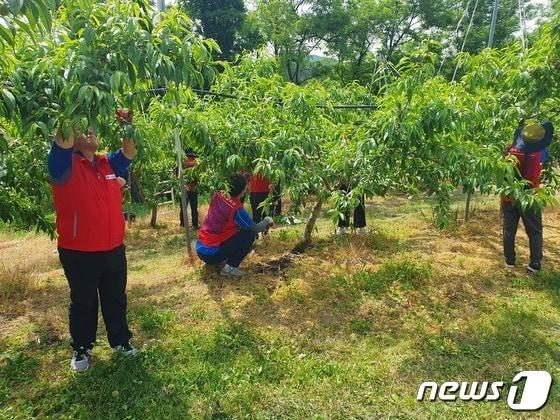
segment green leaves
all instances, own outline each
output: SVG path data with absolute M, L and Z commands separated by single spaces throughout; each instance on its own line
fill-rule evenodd
M 22 132 L 35 134 L 38 119 L 48 126 L 60 118 L 80 124 L 84 117 L 93 125 L 101 129 L 101 136 L 111 134 L 109 128 L 117 102 L 133 108 L 144 105 L 145 98 L 153 94 L 149 91 L 154 87 L 165 87 L 171 85 L 203 85 L 215 77 L 210 51 L 216 47 L 213 43 L 206 43 L 193 36 L 190 19 L 176 9 L 164 14 L 157 27 L 151 23 L 152 11 L 148 6 L 140 8 L 135 2 L 123 2 L 116 0 L 110 0 L 102 3 L 90 1 L 68 2 L 59 16 L 56 39 L 51 40 L 47 37 L 39 50 L 25 49 L 13 77 L 14 95 L 20 99 L 15 102 L 7 100 L 6 112 L 11 119 L 17 114 L 22 115 Z M 27 7 L 25 2 L 22 11 L 29 12 L 31 17 L 42 9 L 40 3 Z M 46 85 L 51 92 L 48 96 L 48 107 L 40 106 Z M 10 32 L 3 35 L 11 40 Z
M 19 13 L 22 8 L 24 3 L 23 0 L 8 0 L 8 7 L 10 11 L 12 14 L 16 14 Z
M 16 105 L 16 101 L 14 95 L 7 89 L 1 89 L 1 94 L 5 108 L 6 108 L 6 114 L 12 116 L 15 111 Z
M 44 29 L 49 30 L 52 24 L 51 7 L 51 2 L 48 0 L 7 0 L 0 7 L 0 46 L 3 44 L 14 46 L 18 30 L 24 31 L 34 40 L 37 31 L 42 32 Z
M 12 45 L 14 41 L 16 31 L 13 25 L 2 17 L 0 17 L 0 41 L 4 42 L 9 45 Z

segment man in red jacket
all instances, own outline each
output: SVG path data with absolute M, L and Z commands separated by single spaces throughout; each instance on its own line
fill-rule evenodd
M 116 152 L 105 155 L 96 153 L 99 145 L 98 140 L 91 128 L 85 135 L 72 131 L 66 139 L 59 128 L 48 157 L 48 168 L 51 179 L 55 207 L 59 257 L 70 287 L 70 297 L 69 320 L 73 351 L 71 366 L 73 370 L 82 372 L 88 369 L 90 352 L 96 340 L 99 301 L 111 347 L 122 354 L 133 355 L 138 352 L 129 342 L 132 336 L 127 323 L 126 315 L 127 299 L 126 295 L 127 265 L 124 243 L 125 223 L 122 211 L 122 187 L 125 182 L 123 178 L 137 152 L 132 139 L 124 139 L 122 148 Z M 133 114 L 129 111 L 117 111 L 120 122 L 131 123 Z
M 543 234 L 542 213 L 541 209 L 529 209 L 522 211 L 512 197 L 502 196 L 501 201 L 503 228 L 503 245 L 506 268 L 514 268 L 516 263 L 515 241 L 519 220 L 522 219 L 529 240 L 530 260 L 526 270 L 531 273 L 538 273 L 541 269 L 541 261 L 543 257 Z M 519 174 L 526 182 L 526 189 L 538 188 L 540 184 L 541 167 L 547 156 L 547 148 L 552 140 L 553 132 L 553 125 L 549 121 L 542 124 L 526 124 L 522 122 L 515 132 L 512 145 L 506 149 L 505 153 L 516 158 Z

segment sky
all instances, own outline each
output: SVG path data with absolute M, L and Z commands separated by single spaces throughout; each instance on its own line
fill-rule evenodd
M 550 7 L 551 0 L 525 0 L 526 4 L 531 4 L 538 7 Z M 527 20 L 527 30 L 530 32 L 535 29 L 538 23 L 537 19 Z M 255 10 L 255 0 L 244 0 L 248 10 Z M 165 0 L 165 5 L 170 5 L 175 4 L 178 0 Z M 520 37 L 521 31 L 520 29 L 516 35 Z M 158 0 L 154 0 L 154 3 L 157 5 Z M 322 53 L 319 51 L 314 51 L 314 53 Z

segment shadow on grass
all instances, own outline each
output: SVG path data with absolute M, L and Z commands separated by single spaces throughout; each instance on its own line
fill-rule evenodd
M 316 276 L 309 272 L 302 261 L 297 260 L 297 266 L 288 270 L 287 275 L 278 275 L 272 278 L 268 275 L 253 275 L 238 281 L 222 278 L 216 273 L 205 271 L 201 274 L 201 279 L 207 286 L 209 294 L 220 309 L 222 317 L 230 323 L 240 322 L 250 328 L 281 327 L 293 337 L 300 335 L 311 337 L 339 337 L 345 334 L 357 333 L 361 335 L 367 335 L 374 330 L 378 332 L 391 329 L 397 324 L 386 322 L 387 314 L 383 314 L 383 318 L 377 318 L 363 309 L 364 301 L 369 299 L 383 305 L 386 300 L 394 301 L 393 295 L 422 290 L 428 285 L 432 270 L 429 264 L 415 261 L 405 257 L 392 258 L 376 269 L 359 270 L 353 273 L 343 274 L 326 273 L 322 276 Z M 226 300 L 233 294 L 244 297 L 242 306 L 234 307 Z
M 0 402 L 16 417 L 106 418 L 110 419 L 133 418 L 229 418 L 233 416 L 229 412 L 239 406 L 247 410 L 251 409 L 251 397 L 243 395 L 253 386 L 262 383 L 277 383 L 287 377 L 296 360 L 289 349 L 266 342 L 239 324 L 228 323 L 216 326 L 210 333 L 191 332 L 182 334 L 171 341 L 147 347 L 136 357 L 127 357 L 114 354 L 108 359 L 101 360 L 94 357 L 89 370 L 81 374 L 71 373 L 68 362 L 69 353 L 60 346 L 50 348 L 51 358 L 54 352 L 63 359 L 53 367 L 58 379 L 54 380 L 38 370 L 45 361 L 39 347 L 31 345 L 12 359 L 0 365 Z
M 32 416 L 58 417 L 63 415 L 70 418 L 160 418 L 172 416 L 183 417 L 189 408 L 187 400 L 169 388 L 169 384 L 157 369 L 163 363 L 174 366 L 170 354 L 159 349 L 153 349 L 133 358 L 113 356 L 110 360 L 93 360 L 89 371 L 81 374 L 70 374 L 67 380 L 58 381 L 55 385 L 43 383 L 44 388 L 29 401 Z
M 560 348 L 548 336 L 549 331 L 555 328 L 552 321 L 520 306 L 509 306 L 496 309 L 492 312 L 487 313 L 485 317 L 471 320 L 465 319 L 462 325 L 463 329 L 448 329 L 437 335 L 420 334 L 416 340 L 417 356 L 409 360 L 400 367 L 401 373 L 420 382 L 428 380 L 441 381 L 457 380 L 484 381 L 511 380 L 517 371 L 524 370 L 549 370 L 560 358 Z
M 555 307 L 560 311 L 560 270 L 549 270 L 545 269 L 543 272 L 534 278 L 534 287 L 538 290 L 542 290 L 546 291 L 549 295 Z

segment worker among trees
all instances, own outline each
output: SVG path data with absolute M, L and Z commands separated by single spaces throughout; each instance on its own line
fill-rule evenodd
M 366 235 L 366 223 L 365 200 L 365 195 L 362 194 L 358 200 L 358 204 L 354 207 L 353 216 L 353 220 L 352 227 L 361 235 Z M 345 210 L 339 213 L 336 234 L 338 235 L 342 235 L 346 233 L 346 229 L 350 227 L 350 211 L 351 209 L 346 206 Z M 347 195 L 348 193 L 348 186 L 345 184 L 341 184 L 340 189 L 342 194 Z
M 80 372 L 88 369 L 90 353 L 95 343 L 98 318 L 98 306 L 100 302 L 110 346 L 115 350 L 126 355 L 135 355 L 138 351 L 129 343 L 133 333 L 129 330 L 126 316 L 127 304 L 126 288 L 127 278 L 127 264 L 124 241 L 125 223 L 122 211 L 122 189 L 124 179 L 117 175 L 126 173 L 132 160 L 137 153 L 133 138 L 123 138 L 122 147 L 117 152 L 106 154 L 97 154 L 99 143 L 93 129 L 89 128 L 86 134 L 73 129 L 65 138 L 60 127 L 57 132 L 48 157 L 48 169 L 52 182 L 52 189 L 56 214 L 56 227 L 58 235 L 58 252 L 70 289 L 69 324 L 73 350 L 71 365 L 72 369 Z M 117 110 L 117 119 L 124 124 L 132 124 L 132 112 L 127 110 Z
M 185 152 L 184 167 L 188 170 L 186 175 L 188 179 L 187 190 L 187 207 L 189 207 L 190 205 L 192 225 L 194 229 L 199 229 L 198 199 L 198 181 L 194 172 L 195 168 L 198 164 L 197 159 L 198 157 L 192 148 L 188 148 Z M 181 200 L 179 201 L 180 207 L 180 223 L 181 227 L 184 227 L 184 220 L 182 202 Z
M 281 192 L 279 183 L 274 184 L 267 178 L 259 174 L 252 174 L 250 177 L 250 183 L 249 187 L 250 193 L 250 200 L 252 215 L 255 222 L 260 222 L 263 218 L 263 208 L 262 203 L 266 201 L 272 193 L 273 202 L 270 207 L 269 213 L 273 217 L 281 215 Z
M 527 270 L 532 273 L 538 273 L 541 269 L 541 261 L 543 257 L 543 235 L 542 212 L 539 208 L 529 208 L 523 211 L 519 204 L 512 197 L 504 195 L 501 198 L 501 205 L 503 225 L 503 245 L 506 268 L 513 268 L 516 264 L 515 241 L 519 220 L 522 218 L 526 233 L 529 239 L 530 259 Z M 551 142 L 554 130 L 551 122 L 537 123 L 526 123 L 522 121 L 514 133 L 513 143 L 505 150 L 505 154 L 515 157 L 517 162 L 517 166 L 521 178 L 526 181 L 526 189 L 539 188 L 542 165 L 548 155 L 547 148 Z
M 245 194 L 247 189 L 247 178 L 241 174 L 236 174 L 229 181 L 228 192 L 216 192 L 212 197 L 207 215 L 199 232 L 196 244 L 196 250 L 199 258 L 208 264 L 217 266 L 223 264 L 221 275 L 239 278 L 244 274 L 239 268 L 242 261 L 249 253 L 258 233 L 263 232 L 273 224 L 272 218 L 268 217 L 257 223 L 251 217 L 243 207 L 242 198 Z

